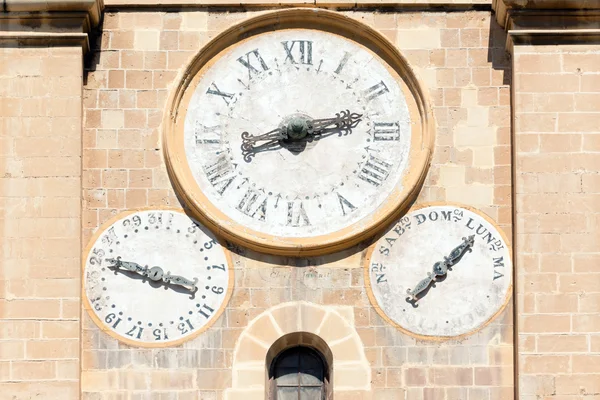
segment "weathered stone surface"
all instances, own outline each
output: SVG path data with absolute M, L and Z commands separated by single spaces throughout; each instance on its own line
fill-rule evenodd
M 483 329 L 481 336 L 439 343 L 419 341 L 398 331 L 380 317 L 367 299 L 362 271 L 365 245 L 328 256 L 297 259 L 245 253 L 236 256 L 234 300 L 209 331 L 177 348 L 150 350 L 131 349 L 103 333 L 84 314 L 81 361 L 81 397 L 74 367 L 79 357 L 46 360 L 30 359 L 30 355 L 54 354 L 54 348 L 41 348 L 38 342 L 68 343 L 79 338 L 80 241 L 85 245 L 100 225 L 118 212 L 139 207 L 180 207 L 162 159 L 161 128 L 166 100 L 186 63 L 212 38 L 235 23 L 268 10 L 180 8 L 160 9 L 162 3 L 152 2 L 152 8 L 112 8 L 104 16 L 102 31 L 90 45 L 93 53 L 83 76 L 81 47 L 1 48 L 0 78 L 0 256 L 3 267 L 0 280 L 0 335 L 5 343 L 0 348 L 0 392 L 22 397 L 107 400 L 160 398 L 197 399 L 265 399 L 264 388 L 258 382 L 261 368 L 266 368 L 262 349 L 249 367 L 259 387 L 235 388 L 234 349 L 245 328 L 259 315 L 288 301 L 307 300 L 319 311 L 308 314 L 302 304 L 299 326 L 317 330 L 323 304 L 350 310 L 366 362 L 332 367 L 351 371 L 344 382 L 365 384 L 366 371 L 381 371 L 386 381 L 372 373 L 370 390 L 337 390 L 334 399 L 436 399 L 444 398 L 509 399 L 513 389 L 510 355 L 515 337 L 521 354 L 521 397 L 527 400 L 536 396 L 577 396 L 598 391 L 595 357 L 600 350 L 594 288 L 597 243 L 594 239 L 597 185 L 596 94 L 600 89 L 595 46 L 525 46 L 514 51 L 514 72 L 504 52 L 506 37 L 489 11 L 466 11 L 475 1 L 420 2 L 420 9 L 343 11 L 345 15 L 377 28 L 402 53 L 421 80 L 435 114 L 436 134 L 432 164 L 416 203 L 456 200 L 484 210 L 509 234 L 513 224 L 512 174 L 515 170 L 517 261 L 520 296 L 527 300 L 517 307 L 521 331 L 514 336 L 510 309 Z M 475 364 L 473 385 L 466 389 L 448 386 Z M 570 357 L 576 372 L 545 372 L 548 364 L 564 369 L 564 356 Z M 251 335 L 264 343 L 276 340 L 272 329 L 256 330 Z M 452 4 L 453 12 L 426 10 L 426 4 Z M 516 122 L 514 141 L 511 128 L 511 101 Z M 579 297 L 578 284 L 585 286 L 585 293 Z M 25 27 L 36 32 L 49 27 Z

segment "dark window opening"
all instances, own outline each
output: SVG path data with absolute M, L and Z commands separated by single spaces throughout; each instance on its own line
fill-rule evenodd
M 312 348 L 301 346 L 296 346 L 288 349 L 280 353 L 274 360 L 270 373 L 272 388 L 271 392 L 273 400 L 323 400 L 327 398 L 328 369 L 323 356 Z

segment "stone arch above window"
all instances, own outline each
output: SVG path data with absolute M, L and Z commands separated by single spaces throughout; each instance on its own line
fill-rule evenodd
M 299 345 L 305 345 L 320 350 L 332 367 L 333 393 L 349 391 L 353 392 L 370 391 L 371 369 L 365 355 L 362 343 L 353 325 L 352 317 L 346 318 L 342 314 L 352 315 L 352 307 L 323 306 L 307 302 L 288 302 L 268 309 L 251 321 L 239 337 L 234 350 L 232 370 L 232 387 L 225 392 L 225 400 L 265 400 L 268 379 L 267 368 L 273 357 L 283 349 Z

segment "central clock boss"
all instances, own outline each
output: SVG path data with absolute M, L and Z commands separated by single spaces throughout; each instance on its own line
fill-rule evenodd
M 164 133 L 164 148 L 167 167 L 177 192 L 195 216 L 207 226 L 233 242 L 263 252 L 286 255 L 318 255 L 344 249 L 370 237 L 400 214 L 417 195 L 429 165 L 432 142 L 432 121 L 427 101 L 413 73 L 393 45 L 375 31 L 355 21 L 331 12 L 308 10 L 285 10 L 253 18 L 223 33 L 204 48 L 186 70 L 180 85 L 172 95 Z

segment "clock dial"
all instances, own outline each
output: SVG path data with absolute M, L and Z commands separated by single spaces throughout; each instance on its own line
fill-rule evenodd
M 484 325 L 504 307 L 510 294 L 512 270 L 511 255 L 504 236 L 485 215 L 459 206 L 444 205 L 419 208 L 408 213 L 387 231 L 373 246 L 365 266 L 365 271 L 370 298 L 377 311 L 386 319 L 406 331 L 421 337 L 440 338 L 457 337 L 473 331 Z
M 257 231 L 285 237 L 303 237 L 327 234 L 354 223 L 365 217 L 384 201 L 396 185 L 406 167 L 411 138 L 410 117 L 402 89 L 385 65 L 375 59 L 373 54 L 357 44 L 333 34 L 300 29 L 266 33 L 226 51 L 206 72 L 191 99 L 185 123 L 185 151 L 195 180 L 211 202 L 217 204 L 228 217 Z M 324 119 L 332 120 L 322 133 L 308 134 L 294 141 L 287 133 L 294 122 L 310 122 Z M 356 115 L 353 128 L 338 127 L 334 121 L 344 113 Z M 263 140 L 253 142 L 243 139 L 243 132 L 258 136 L 275 130 L 282 131 L 283 135 L 272 134 Z M 245 143 L 251 147 L 246 151 L 242 148 Z
M 171 345 L 188 339 L 206 329 L 220 315 L 230 295 L 233 283 L 228 254 L 208 230 L 179 211 L 169 210 L 148 210 L 122 214 L 102 228 L 91 243 L 84 262 L 84 289 L 88 312 L 100 327 L 120 340 L 133 345 L 150 347 Z
M 186 112 L 176 118 L 175 134 L 166 136 L 167 163 L 177 186 L 202 220 L 219 228 L 227 238 L 259 249 L 282 254 L 309 253 L 314 249 L 338 242 L 363 235 L 396 211 L 416 185 L 415 179 L 407 180 L 410 168 L 416 166 L 415 155 L 424 152 L 420 117 L 410 91 L 395 69 L 366 46 L 335 33 L 314 29 L 295 28 L 262 32 L 225 48 L 202 67 L 184 97 Z

